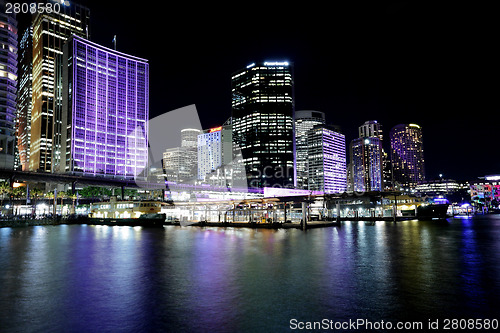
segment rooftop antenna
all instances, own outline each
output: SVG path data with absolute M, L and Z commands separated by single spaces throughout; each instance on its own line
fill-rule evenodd
M 114 35 L 113 42 L 115 52 L 116 50 L 116 35 Z

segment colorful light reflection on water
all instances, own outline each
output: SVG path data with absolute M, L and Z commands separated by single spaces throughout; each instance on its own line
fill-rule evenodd
M 28 228 L 0 228 L 0 324 L 3 331 L 205 331 L 228 332 L 289 330 L 289 320 L 319 321 L 326 318 L 338 321 L 361 318 L 390 321 L 415 319 L 424 320 L 435 318 L 495 318 L 500 312 L 497 301 L 500 297 L 500 216 L 487 216 L 443 222 L 430 221 L 384 222 L 347 222 L 339 228 L 314 229 L 306 232 L 298 230 L 259 230 L 228 228 L 168 227 L 161 229 L 95 226 L 44 226 Z

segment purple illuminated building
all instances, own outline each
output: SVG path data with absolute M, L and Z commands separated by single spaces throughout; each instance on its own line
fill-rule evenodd
M 307 163 L 308 171 L 308 190 L 319 191 L 326 193 L 341 193 L 346 190 L 347 180 L 346 154 L 345 135 L 340 133 L 339 129 L 330 125 L 319 124 L 315 126 L 307 132 L 307 151 L 308 159 Z
M 371 137 L 362 137 L 352 140 L 350 145 L 351 159 L 350 167 L 351 169 L 351 185 L 353 190 L 357 192 L 376 191 L 381 191 L 384 189 L 383 178 L 383 159 L 382 140 L 377 136 L 373 136 Z
M 405 188 L 415 188 L 421 181 L 425 180 L 424 163 L 424 155 L 422 134 L 422 130 L 420 126 L 416 124 L 399 124 L 391 129 L 390 135 L 391 153 L 391 160 L 393 171 L 394 182 Z
M 61 156 L 57 171 L 79 174 L 100 174 L 121 177 L 136 177 L 146 168 L 148 155 L 149 81 L 149 67 L 147 60 L 121 53 L 73 35 L 65 45 L 63 55 L 62 132 Z

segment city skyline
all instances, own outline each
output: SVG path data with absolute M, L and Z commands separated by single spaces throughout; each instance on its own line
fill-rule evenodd
M 496 27 L 484 12 L 497 13 L 482 4 L 402 1 L 297 3 L 286 2 L 199 2 L 70 0 L 0 1 L 0 264 L 0 332 L 115 332 L 259 332 L 351 330 L 364 331 L 474 329 L 498 329 L 500 323 L 500 155 L 497 151 L 496 91 L 497 51 L 493 51 Z
M 231 20 L 231 13 L 214 14 L 216 8 L 207 8 L 207 15 L 200 15 L 202 7 L 193 11 L 182 6 L 169 8 L 156 3 L 157 11 L 150 7 L 140 7 L 135 15 L 151 18 L 151 22 L 163 15 L 175 12 L 182 14 L 162 25 L 151 23 L 151 32 L 163 30 L 163 45 L 168 46 L 166 51 L 159 50 L 159 34 L 146 33 L 124 23 L 131 9 L 112 2 L 102 3 L 89 0 L 80 2 L 91 9 L 92 40 L 111 48 L 113 36 L 117 35 L 117 51 L 133 54 L 150 60 L 151 67 L 156 69 L 151 73 L 151 117 L 193 103 L 197 105 L 204 129 L 221 125 L 231 113 L 230 76 L 236 70 L 256 61 L 288 60 L 295 66 L 295 82 L 296 110 L 315 110 L 326 113 L 328 122 L 340 125 L 348 142 L 357 137 L 357 128 L 366 120 L 375 119 L 383 124 L 386 138 L 389 129 L 400 123 L 417 123 L 424 129 L 427 179 L 437 178 L 440 173 L 448 178 L 471 179 L 497 172 L 500 158 L 492 154 L 486 145 L 477 143 L 493 142 L 495 125 L 491 122 L 478 124 L 474 116 L 470 122 L 465 120 L 474 109 L 489 110 L 487 90 L 481 80 L 468 80 L 472 74 L 468 69 L 460 76 L 453 72 L 454 67 L 446 61 L 451 54 L 456 61 L 465 56 L 453 53 L 455 43 L 461 35 L 457 33 L 446 34 L 441 25 L 453 19 L 443 15 L 448 8 L 435 5 L 431 10 L 423 5 L 400 4 L 370 5 L 360 8 L 336 4 L 334 9 L 323 12 L 321 8 L 307 8 L 299 15 L 296 10 L 288 8 L 282 9 L 288 23 L 277 26 L 224 25 Z M 239 8 L 245 19 L 257 9 Z M 182 28 L 186 24 L 204 28 L 189 32 Z M 458 143 L 458 133 L 466 133 L 470 140 Z M 487 163 L 478 162 L 471 156 L 481 156 Z M 421 24 L 421 17 L 428 18 Z M 277 21 L 285 22 L 281 16 Z M 472 89 L 464 94 L 466 88 Z M 485 66 L 484 60 L 479 66 Z

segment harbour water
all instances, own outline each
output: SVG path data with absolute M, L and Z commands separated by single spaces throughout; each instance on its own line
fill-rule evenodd
M 15 228 L 0 228 L 0 332 L 271 332 L 291 330 L 291 321 L 312 322 L 326 319 L 338 322 L 361 319 L 380 322 L 421 321 L 426 326 L 430 320 L 485 318 L 500 319 L 500 214 L 470 218 L 458 218 L 445 221 L 361 222 L 344 222 L 341 226 L 303 231 L 295 229 L 279 229 L 208 228 L 168 226 L 162 229 L 133 227 L 74 225 L 42 226 Z

